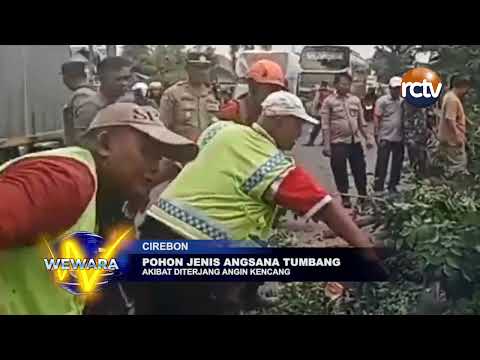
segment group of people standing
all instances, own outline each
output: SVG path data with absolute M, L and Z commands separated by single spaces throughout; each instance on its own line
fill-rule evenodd
M 428 146 L 434 140 L 438 141 L 437 149 L 438 156 L 443 160 L 448 174 L 453 174 L 466 171 L 465 132 L 465 115 L 463 107 L 463 98 L 471 86 L 468 78 L 458 76 L 451 79 L 450 89 L 442 99 L 440 120 L 437 127 L 432 108 L 418 108 L 411 105 L 401 97 L 402 77 L 392 77 L 389 82 L 389 93 L 377 99 L 372 95 L 362 101 L 350 93 L 351 77 L 347 74 L 340 74 L 335 77 L 333 89 L 329 89 L 327 83 L 322 83 L 317 89 L 310 113 L 320 121 L 323 132 L 323 155 L 329 157 L 332 171 L 338 191 L 343 195 L 343 203 L 346 208 L 351 206 L 350 198 L 347 194 L 349 189 L 347 162 L 348 159 L 361 204 L 367 193 L 366 163 L 361 136 L 365 140 L 366 148 L 370 149 L 377 145 L 377 156 L 373 189 L 378 196 L 384 192 L 387 173 L 391 173 L 387 187 L 389 193 L 397 193 L 400 181 L 406 148 L 411 167 L 419 177 L 427 176 L 431 161 Z M 320 124 L 312 127 L 309 140 L 304 146 L 312 146 L 320 131 Z
M 145 216 L 137 228 L 137 238 L 216 239 L 247 240 L 254 246 L 261 246 L 271 230 L 279 208 L 289 209 L 306 218 L 325 222 L 352 246 L 365 249 L 364 258 L 378 265 L 379 260 L 367 235 L 359 229 L 341 205 L 304 169 L 288 153 L 300 136 L 303 123 L 317 125 L 318 121 L 307 114 L 300 99 L 286 90 L 284 74 L 280 66 L 274 62 L 262 60 L 253 65 L 248 73 L 249 91 L 243 98 L 227 102 L 220 108 L 205 81 L 211 64 L 206 54 L 189 52 L 187 66 L 188 80 L 177 83 L 163 93 L 158 111 L 151 105 L 144 106 L 122 99 L 127 94 L 132 63 L 120 57 L 106 58 L 98 67 L 100 86 L 96 92 L 88 87 L 83 76 L 74 81 L 64 74 L 65 81 L 74 92 L 66 111 L 72 116 L 71 146 L 21 157 L 2 165 L 0 171 L 0 216 L 3 220 L 0 229 L 0 314 L 62 314 L 125 313 L 135 308 L 134 313 L 190 314 L 195 313 L 236 313 L 240 309 L 261 303 L 257 290 L 260 284 L 230 283 L 193 283 L 172 284 L 150 283 L 119 284 L 106 291 L 99 304 L 89 304 L 84 297 L 76 297 L 55 285 L 43 265 L 44 241 L 55 241 L 76 231 L 106 234 L 110 226 L 139 214 Z M 149 203 L 152 190 L 156 185 L 171 181 L 167 188 Z M 348 78 L 340 77 L 340 88 L 347 92 Z M 355 113 L 351 108 L 351 125 L 354 126 Z M 351 105 L 359 105 L 347 96 Z M 337 106 L 333 97 L 331 107 Z

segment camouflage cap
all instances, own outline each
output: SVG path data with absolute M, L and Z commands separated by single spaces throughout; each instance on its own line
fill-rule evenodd
M 99 111 L 87 130 L 87 133 L 94 129 L 122 126 L 131 127 L 149 136 L 163 146 L 165 156 L 175 161 L 186 162 L 193 160 L 196 156 L 198 152 L 198 146 L 192 141 L 169 130 L 160 119 L 159 112 L 152 107 L 148 106 L 142 106 L 132 103 L 115 103 Z

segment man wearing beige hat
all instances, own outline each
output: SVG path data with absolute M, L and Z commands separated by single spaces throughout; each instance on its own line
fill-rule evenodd
M 367 181 L 365 155 L 362 144 L 361 137 L 365 138 L 367 150 L 373 147 L 373 138 L 367 131 L 367 125 L 364 119 L 363 110 L 360 99 L 351 93 L 352 77 L 347 73 L 335 74 L 334 83 L 336 91 L 325 99 L 320 112 L 322 123 L 324 144 L 323 155 L 330 158 L 330 164 L 337 189 L 342 194 L 342 200 L 344 207 L 348 208 L 352 206 L 349 195 L 349 178 L 347 168 L 347 160 L 349 162 L 358 195 L 364 196 L 357 201 L 357 205 L 363 205 L 367 192 Z
M 269 95 L 262 105 L 263 110 L 259 120 L 250 127 L 228 122 L 219 122 L 211 126 L 200 136 L 198 143 L 201 149 L 197 158 L 187 165 L 147 211 L 147 216 L 140 228 L 141 238 L 245 240 L 258 247 L 269 236 L 278 207 L 287 208 L 306 218 L 325 221 L 335 232 L 354 247 L 372 248 L 369 239 L 355 224 L 344 210 L 312 176 L 284 152 L 292 149 L 300 135 L 304 123 L 318 124 L 317 120 L 307 114 L 300 99 L 287 91 L 279 91 Z M 255 302 L 257 286 L 241 284 L 190 283 L 186 284 L 156 284 L 150 291 L 157 288 L 157 307 L 139 310 L 144 313 L 195 314 L 230 313 Z M 377 260 L 374 251 L 367 250 L 369 259 Z
M 190 141 L 168 130 L 160 120 L 158 113 L 153 109 L 127 103 L 118 103 L 109 106 L 99 112 L 85 134 L 82 147 L 69 147 L 27 155 L 13 160 L 0 166 L 0 245 L 0 314 L 82 314 L 86 302 L 56 286 L 45 268 L 42 260 L 46 245 L 39 240 L 44 237 L 55 239 L 80 231 L 103 234 L 112 222 L 111 215 L 117 213 L 125 201 L 147 201 L 154 177 L 158 180 L 159 162 L 163 157 L 184 163 L 193 160 L 198 152 L 197 146 Z
M 394 193 L 398 192 L 397 187 L 399 185 L 404 156 L 404 141 L 402 111 L 402 105 L 401 90 L 402 78 L 395 76 L 390 79 L 389 84 L 390 93 L 379 98 L 376 103 L 374 114 L 374 127 L 378 145 L 374 187 L 374 192 L 383 192 L 391 153 L 390 177 L 388 187 L 389 192 Z

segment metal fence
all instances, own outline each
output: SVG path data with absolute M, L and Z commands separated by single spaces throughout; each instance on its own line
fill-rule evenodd
M 68 91 L 62 83 L 62 78 L 60 74 L 61 66 L 70 56 L 70 50 L 69 45 L 0 45 L 0 138 L 35 134 L 37 133 L 62 129 L 62 109 L 68 98 Z

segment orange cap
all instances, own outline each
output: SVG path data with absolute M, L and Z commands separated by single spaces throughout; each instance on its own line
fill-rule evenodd
M 286 89 L 285 78 L 282 68 L 276 63 L 272 61 L 264 59 L 258 61 L 252 65 L 248 72 L 248 78 L 252 79 L 258 83 L 278 85 L 285 89 Z

